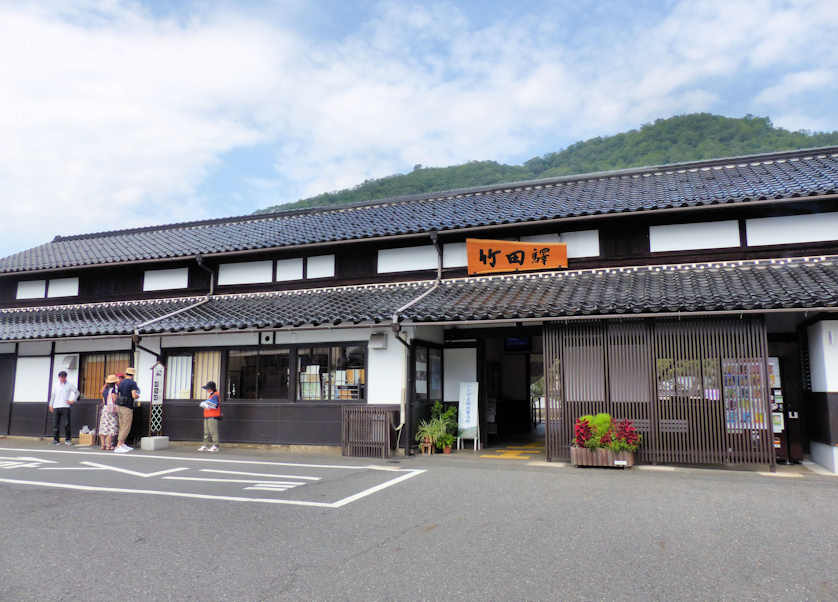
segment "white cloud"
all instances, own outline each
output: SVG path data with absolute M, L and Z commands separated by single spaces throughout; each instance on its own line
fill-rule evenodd
M 784 102 L 796 95 L 809 93 L 822 94 L 824 90 L 834 87 L 837 78 L 836 72 L 824 69 L 794 72 L 786 75 L 776 84 L 765 88 L 754 98 L 755 102 L 776 105 Z
M 350 36 L 332 40 L 303 38 L 287 23 L 205 7 L 180 20 L 155 18 L 138 5 L 114 1 L 76 4 L 72 12 L 0 7 L 0 53 L 11 60 L 0 61 L 0 183 L 7 219 L 0 228 L 8 251 L 37 244 L 53 235 L 202 217 L 214 212 L 198 192 L 229 151 L 259 144 L 275 150 L 276 172 L 242 175 L 241 191 L 230 195 L 241 207 L 259 208 L 269 193 L 278 201 L 354 185 L 366 179 L 409 169 L 413 164 L 442 165 L 473 159 L 505 160 L 559 147 L 551 142 L 612 133 L 662 116 L 700 110 L 721 111 L 742 76 L 768 78 L 754 99 L 739 99 L 741 104 L 771 103 L 772 109 L 800 124 L 815 119 L 799 108 L 784 106 L 783 90 L 806 88 L 814 94 L 821 82 L 834 81 L 837 63 L 830 46 L 838 30 L 838 14 L 830 2 L 782 3 L 680 2 L 654 20 L 647 12 L 635 22 L 602 24 L 603 12 L 588 22 L 567 22 L 562 15 L 526 15 L 476 28 L 455 5 L 443 3 L 412 7 L 396 1 L 382 4 Z M 306 9 L 303 3 L 295 5 L 293 16 Z

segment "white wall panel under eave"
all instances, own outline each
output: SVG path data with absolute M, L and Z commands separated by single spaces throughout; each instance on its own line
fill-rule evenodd
M 24 402 L 47 402 L 50 377 L 50 357 L 19 357 L 16 362 L 15 387 L 13 400 L 17 403 Z
M 811 391 L 816 392 L 838 392 L 838 320 L 824 320 L 809 326 L 808 331 L 809 360 L 811 380 Z
M 46 289 L 46 280 L 33 280 L 31 281 L 20 281 L 18 284 L 16 298 L 19 299 L 31 299 L 44 298 Z
M 332 278 L 335 274 L 335 254 L 308 257 L 306 261 L 306 276 L 308 279 L 321 278 Z
M 443 268 L 462 267 L 467 267 L 467 257 L 466 242 L 460 243 L 448 243 L 443 245 Z M 435 263 L 434 268 L 437 267 Z
M 477 382 L 477 348 L 450 348 L 444 350 L 444 401 L 449 402 L 459 402 L 459 386 L 461 382 Z
M 400 404 L 405 394 L 405 387 L 406 359 L 405 348 L 400 342 L 396 341 L 392 332 L 387 332 L 387 349 L 368 349 L 368 385 L 367 398 L 369 404 Z
M 277 260 L 276 265 L 276 281 L 284 281 L 299 280 L 303 279 L 303 258 L 293 258 L 291 259 Z
M 583 231 L 565 232 L 560 235 L 560 242 L 567 243 L 567 248 L 568 258 L 596 257 L 600 255 L 599 236 L 598 230 L 585 230 Z
M 388 249 L 382 249 L 378 251 L 378 272 L 382 273 L 437 269 L 438 263 L 436 248 L 432 245 Z
M 50 355 L 52 351 L 52 343 L 48 341 L 28 341 L 19 343 L 18 348 L 18 356 Z
M 55 341 L 55 353 L 80 352 L 119 351 L 130 350 L 131 346 L 131 339 L 127 337 L 122 338 L 104 339 L 84 339 Z
M 249 332 L 247 333 L 220 333 L 198 334 L 191 334 L 164 336 L 161 337 L 161 347 L 166 348 L 199 347 L 234 346 L 243 345 L 257 345 L 259 342 L 259 335 L 255 332 Z
M 158 270 L 148 270 L 144 272 L 143 291 L 152 291 L 188 288 L 188 267 Z
M 232 285 L 271 282 L 273 277 L 273 261 L 269 260 L 262 261 L 221 264 L 219 268 L 218 285 Z
M 541 234 L 537 235 L 525 236 L 520 237 L 520 241 L 522 242 L 539 243 L 537 242 L 552 243 L 558 243 L 563 242 L 561 239 L 561 235 L 557 233 L 552 234 Z
M 50 298 L 65 297 L 78 296 L 79 292 L 79 278 L 77 277 L 70 278 L 50 279 L 47 291 L 47 296 Z
M 650 252 L 658 252 L 735 247 L 740 247 L 739 227 L 737 219 L 721 221 L 650 226 L 649 230 Z
M 823 213 L 750 219 L 746 220 L 747 244 L 753 246 L 815 242 L 838 240 L 838 212 Z

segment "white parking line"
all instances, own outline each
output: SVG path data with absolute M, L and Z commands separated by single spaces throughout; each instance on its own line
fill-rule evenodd
M 286 478 L 317 481 L 318 480 L 322 480 L 322 477 L 303 476 L 295 475 L 285 475 L 265 473 L 258 473 L 222 470 L 210 469 L 200 469 L 201 472 L 247 476 L 256 476 L 280 478 Z
M 207 458 L 203 457 L 175 456 L 168 456 L 137 454 L 128 454 L 116 456 L 111 452 L 100 452 L 69 450 L 55 450 L 51 449 L 35 450 L 28 448 L 0 448 L 6 451 L 20 451 L 30 453 L 38 453 L 69 454 L 91 456 L 106 456 L 112 458 L 129 458 L 158 460 L 163 459 L 176 460 L 182 462 L 197 462 L 231 464 L 248 464 L 253 465 L 276 466 L 298 467 L 351 470 L 381 470 L 386 467 L 350 465 L 328 465 L 250 460 L 237 460 L 220 457 Z M 53 462 L 41 458 L 40 462 Z M 394 470 L 402 470 L 398 468 Z
M 269 481 L 262 479 L 240 479 L 218 478 L 186 477 L 171 476 L 162 478 L 166 480 L 195 481 L 202 482 L 239 483 L 257 483 L 261 484 L 268 483 L 274 483 L 292 486 L 300 486 L 308 483 L 301 482 Z
M 139 489 L 118 488 L 94 486 L 0 478 L 0 483 L 40 486 L 81 491 L 135 494 L 211 500 L 284 505 L 293 505 L 337 509 L 408 479 L 424 473 L 425 469 L 407 469 L 406 474 L 376 486 L 334 502 L 316 502 L 300 500 L 288 500 L 269 498 L 256 498 L 189 493 Z

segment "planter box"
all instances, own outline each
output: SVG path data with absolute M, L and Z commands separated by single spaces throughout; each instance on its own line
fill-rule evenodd
M 608 449 L 598 448 L 592 449 L 575 447 L 571 447 L 571 464 L 578 466 L 620 467 L 629 467 L 634 466 L 634 454 L 631 452 L 614 452 Z

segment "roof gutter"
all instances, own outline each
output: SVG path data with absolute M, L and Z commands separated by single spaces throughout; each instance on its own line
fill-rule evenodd
M 214 294 L 214 273 L 211 268 L 207 267 L 204 263 L 201 255 L 196 255 L 195 259 L 199 267 L 210 274 L 210 284 L 208 293 L 204 298 L 190 305 L 141 323 L 136 326 L 134 330 L 135 343 L 139 344 L 140 336 L 140 330 L 150 325 L 198 307 L 208 302 Z

